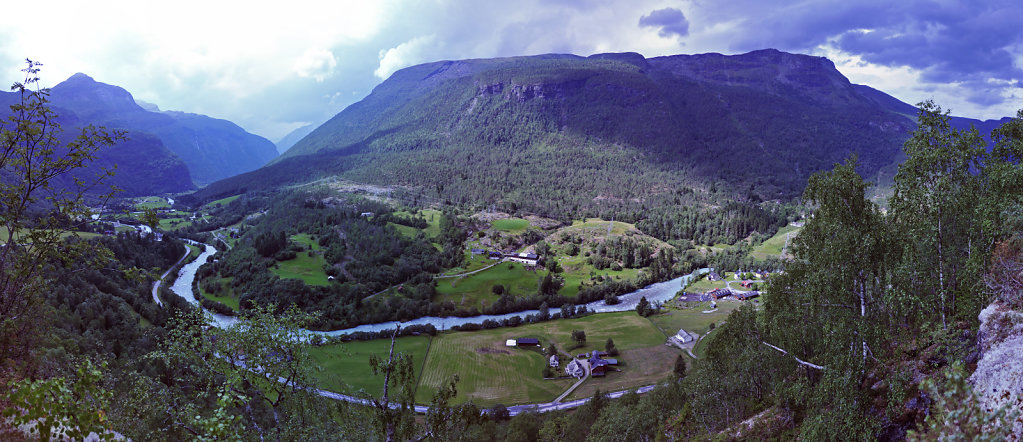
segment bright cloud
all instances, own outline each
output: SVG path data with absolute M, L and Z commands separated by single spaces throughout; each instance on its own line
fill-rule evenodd
M 395 47 L 380 52 L 380 62 L 378 68 L 374 71 L 374 75 L 381 79 L 385 79 L 399 69 L 427 61 L 424 55 L 425 50 L 435 43 L 436 37 L 432 35 L 428 36 L 417 37 L 409 41 L 402 43 Z
M 310 49 L 305 52 L 296 62 L 294 66 L 295 73 L 304 78 L 313 78 L 318 82 L 322 82 L 333 74 L 338 62 L 331 51 L 323 49 Z

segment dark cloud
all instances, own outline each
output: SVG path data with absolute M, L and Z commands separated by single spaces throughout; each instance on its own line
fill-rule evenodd
M 674 8 L 666 8 L 653 11 L 647 15 L 642 16 L 639 21 L 639 27 L 649 27 L 660 28 L 658 34 L 662 37 L 676 36 L 681 37 L 688 35 L 689 31 L 689 22 L 681 10 Z
M 783 7 L 765 6 L 762 2 L 746 1 L 706 4 L 700 19 L 709 18 L 709 25 L 741 19 L 742 25 L 731 45 L 734 50 L 744 51 L 768 47 L 797 52 L 811 51 L 821 45 L 831 44 L 844 52 L 857 55 L 867 62 L 890 67 L 909 67 L 919 71 L 923 82 L 958 84 L 967 89 L 967 100 L 980 105 L 995 105 L 1003 102 L 1002 91 L 1023 79 L 1023 69 L 1014 63 L 1023 47 L 1023 7 L 1016 1 L 964 1 L 942 2 L 927 0 L 882 1 L 868 0 L 855 2 L 830 0 L 799 3 Z

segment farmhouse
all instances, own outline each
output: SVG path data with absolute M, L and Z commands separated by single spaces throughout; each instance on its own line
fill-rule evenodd
M 716 271 L 712 271 L 708 274 L 707 279 L 710 281 L 717 281 L 722 280 L 722 278 Z
M 577 378 L 581 378 L 585 375 L 586 371 L 584 367 L 584 362 L 578 359 L 574 359 L 568 363 L 564 371 L 569 375 Z
M 559 365 L 559 359 L 557 354 L 551 356 L 549 359 L 549 366 L 553 368 L 557 368 Z
M 494 260 L 498 260 L 503 259 L 504 255 L 502 253 L 493 251 L 488 253 L 488 258 Z
M 473 248 L 475 249 L 471 249 L 471 254 L 474 255 L 481 255 L 485 253 L 485 250 L 481 249 L 477 249 Z
M 608 370 L 610 366 L 617 366 L 618 363 L 616 359 L 603 359 L 598 351 L 594 351 L 589 360 L 591 376 L 598 377 L 604 376 Z
M 539 258 L 538 255 L 531 253 L 518 253 L 516 254 L 507 254 L 503 256 L 509 260 L 515 262 L 519 262 L 529 266 L 537 266 Z
M 675 336 L 675 340 L 676 339 L 683 344 L 691 342 L 695 339 L 687 332 L 683 329 L 680 329 Z

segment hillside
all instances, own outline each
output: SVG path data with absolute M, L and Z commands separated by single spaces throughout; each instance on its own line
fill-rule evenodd
M 305 137 L 267 168 L 211 185 L 196 196 L 202 199 L 338 174 L 352 180 L 409 187 L 426 198 L 524 208 L 548 215 L 563 209 L 581 215 L 614 206 L 624 210 L 674 200 L 680 195 L 706 195 L 711 190 L 725 191 L 733 197 L 786 198 L 798 195 L 808 176 L 855 153 L 860 156 L 861 172 L 869 176 L 898 161 L 899 150 L 914 122 L 893 106 L 898 100 L 851 83 L 825 58 L 763 50 L 735 56 L 708 54 L 645 58 L 637 54 L 560 55 L 434 62 L 398 70 L 361 102 L 353 104 Z
M 153 134 L 171 151 L 175 153 L 186 164 L 195 183 L 204 184 L 258 168 L 276 156 L 274 144 L 263 138 L 249 133 L 232 122 L 191 113 L 150 111 L 137 104 L 129 92 L 119 87 L 98 82 L 80 72 L 52 88 L 50 98 L 53 105 L 74 113 L 82 121 L 103 126 Z
M 169 150 L 159 138 L 148 133 L 129 130 L 126 132 L 127 140 L 99 150 L 96 159 L 72 176 L 57 177 L 57 184 L 70 187 L 75 177 L 87 180 L 106 170 L 115 170 L 115 175 L 104 181 L 124 191 L 119 196 L 134 196 L 191 191 L 195 187 L 188 169 L 184 162 L 173 152 Z M 62 126 L 63 131 L 58 138 L 65 143 L 71 141 L 79 132 L 80 128 L 96 121 L 84 120 L 71 110 L 58 106 L 51 106 L 57 117 L 56 122 Z M 10 106 L 19 101 L 16 93 L 0 92 L 0 118 L 6 119 L 10 112 Z M 93 189 L 102 193 L 104 188 Z

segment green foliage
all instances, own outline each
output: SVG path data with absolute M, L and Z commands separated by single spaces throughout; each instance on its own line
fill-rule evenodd
M 921 383 L 921 389 L 934 399 L 924 427 L 918 431 L 911 431 L 907 436 L 908 441 L 993 441 L 1010 440 L 1013 430 L 1013 424 L 1021 413 L 1019 409 L 1011 409 L 1008 403 L 995 410 L 985 410 L 979 396 L 971 387 L 964 369 L 960 364 L 946 369 L 942 379 L 928 378 Z
M 73 263 L 85 263 L 92 267 L 101 267 L 111 258 L 110 254 L 85 241 L 66 241 L 86 225 L 90 212 L 84 201 L 86 193 L 99 193 L 99 199 L 109 199 L 111 192 L 102 186 L 113 173 L 103 169 L 93 177 L 83 172 L 97 156 L 99 150 L 124 139 L 123 133 L 90 126 L 82 129 L 73 139 L 62 135 L 61 126 L 48 103 L 49 90 L 38 88 L 39 63 L 27 60 L 24 83 L 15 83 L 12 89 L 17 96 L 9 115 L 0 125 L 0 227 L 4 232 L 17 232 L 4 238 L 0 253 L 0 372 L 16 361 L 26 362 L 37 343 L 40 323 L 37 319 L 46 283 L 40 276 L 48 263 L 55 262 L 69 266 Z
M 950 317 L 975 318 L 982 304 L 978 299 L 980 276 L 986 269 L 993 239 L 990 230 L 982 228 L 988 223 L 980 212 L 987 183 L 985 143 L 976 130 L 962 131 L 951 128 L 949 115 L 931 101 L 920 103 L 919 127 L 905 145 L 907 159 L 900 167 L 895 179 L 894 194 L 889 202 L 893 222 L 903 240 L 903 255 L 898 274 L 901 279 L 897 285 L 903 288 L 903 303 L 907 313 L 914 311 L 938 311 L 943 328 L 947 328 Z
M 83 440 L 91 433 L 96 433 L 100 440 L 113 440 L 113 433 L 108 432 L 109 426 L 105 414 L 113 395 L 102 386 L 104 364 L 98 367 L 86 359 L 79 367 L 73 378 L 57 377 L 44 380 L 15 382 L 11 387 L 10 405 L 3 413 L 4 417 L 11 419 L 14 425 L 35 424 L 31 431 L 41 440 L 62 439 Z

